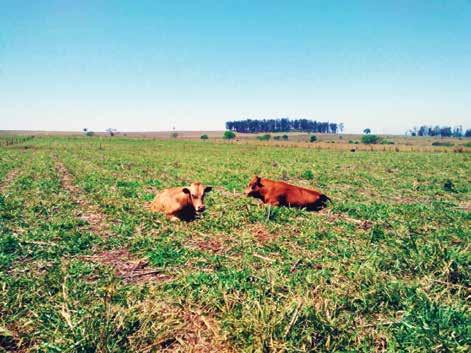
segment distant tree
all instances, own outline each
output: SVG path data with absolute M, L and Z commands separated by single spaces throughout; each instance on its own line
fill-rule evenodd
M 342 133 L 344 129 L 344 125 L 343 123 L 339 123 L 338 126 L 339 133 Z
M 269 134 L 263 134 L 265 135 L 257 136 L 257 138 L 258 140 L 263 141 L 267 141 L 271 139 L 271 135 Z
M 289 136 L 285 134 L 283 135 L 282 136 L 283 141 L 284 140 L 288 140 L 289 138 Z
M 232 131 L 225 131 L 223 137 L 225 139 L 230 140 L 235 138 L 236 136 L 236 134 Z
M 431 126 L 423 125 L 419 127 L 415 127 L 408 132 L 413 136 L 420 136 L 443 137 L 454 137 L 459 138 L 463 136 L 463 130 L 462 126 L 457 126 L 453 127 L 449 126 Z
M 454 127 L 452 134 L 454 138 L 455 137 L 459 138 L 463 136 L 463 130 L 462 126 L 458 126 Z
M 407 132 L 406 131 L 406 136 L 409 132 L 411 136 L 417 136 L 418 132 L 418 128 L 416 127 L 414 127 L 411 129 Z
M 338 125 L 335 123 L 329 123 L 329 132 L 335 134 L 336 134 L 338 129 Z
M 282 118 L 280 119 L 249 119 L 237 121 L 230 121 L 226 122 L 226 129 L 230 131 L 235 131 L 241 133 L 254 133 L 271 132 L 275 133 L 280 132 L 301 131 L 305 132 L 326 133 L 337 133 L 340 129 L 340 125 L 336 123 L 323 122 L 307 119 L 299 119 L 291 120 L 287 118 Z M 342 128 L 343 130 L 343 123 Z
M 376 135 L 368 134 L 364 134 L 361 139 L 362 143 L 367 144 L 376 144 L 380 142 L 380 137 Z
M 311 143 L 317 141 L 317 137 L 315 135 L 311 135 L 309 140 L 310 140 Z
M 94 136 L 94 132 L 92 131 L 88 131 L 84 134 L 88 137 L 90 137 Z
M 443 137 L 451 137 L 453 133 L 452 132 L 452 128 L 450 127 L 441 127 L 443 128 L 439 128 L 439 130 L 438 134 Z
M 209 138 L 207 134 L 202 134 L 204 135 L 201 135 L 200 139 L 205 140 L 207 140 Z
M 369 128 L 365 128 L 363 131 L 364 134 L 370 134 L 371 133 L 371 129 Z
M 471 129 L 467 129 L 465 132 L 464 136 L 468 138 L 471 138 Z

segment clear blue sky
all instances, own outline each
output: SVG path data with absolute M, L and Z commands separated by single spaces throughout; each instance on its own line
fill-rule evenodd
M 367 126 L 377 133 L 402 133 L 408 128 L 422 123 L 461 125 L 471 129 L 471 1 L 399 1 L 158 1 L 44 1 L 0 0 L 0 129 L 80 130 L 84 127 L 97 131 L 110 127 L 128 131 L 169 130 L 174 126 L 179 130 L 221 130 L 227 120 L 263 117 L 305 117 L 325 121 L 344 122 L 346 132 L 358 132 Z

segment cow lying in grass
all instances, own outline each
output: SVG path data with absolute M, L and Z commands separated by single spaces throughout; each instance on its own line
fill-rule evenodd
M 296 186 L 283 182 L 271 180 L 254 176 L 249 183 L 248 187 L 246 188 L 245 193 L 248 196 L 260 199 L 265 203 L 275 206 L 284 206 L 302 208 L 312 211 L 316 211 L 325 207 L 327 202 L 331 200 L 327 196 L 317 191 Z
M 204 199 L 206 193 L 213 189 L 209 186 L 205 186 L 198 182 L 196 182 L 187 187 L 177 187 L 163 190 L 158 194 L 152 202 L 149 207 L 151 211 L 164 213 L 170 220 L 181 220 L 190 221 L 196 218 L 196 215 L 204 211 L 205 210 Z

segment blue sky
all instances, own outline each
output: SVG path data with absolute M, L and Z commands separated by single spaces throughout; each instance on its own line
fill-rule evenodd
M 85 127 L 97 131 L 112 127 L 123 131 L 178 130 L 222 130 L 226 120 L 263 117 L 303 117 L 344 123 L 346 132 L 358 132 L 367 127 L 378 133 L 401 133 L 417 124 L 451 124 L 471 128 L 471 1 L 223 1 L 44 1 L 0 0 L 0 129 L 80 130 Z

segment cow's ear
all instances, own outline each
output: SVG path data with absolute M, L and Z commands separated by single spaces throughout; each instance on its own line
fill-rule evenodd
M 256 177 L 256 181 L 257 185 L 261 186 L 262 185 L 261 182 L 261 177 L 257 176 Z
M 212 187 L 210 186 L 206 186 L 204 190 L 204 194 L 205 193 L 212 191 Z
M 191 192 L 188 188 L 184 187 L 183 189 L 182 187 L 182 191 L 186 194 L 191 194 Z

